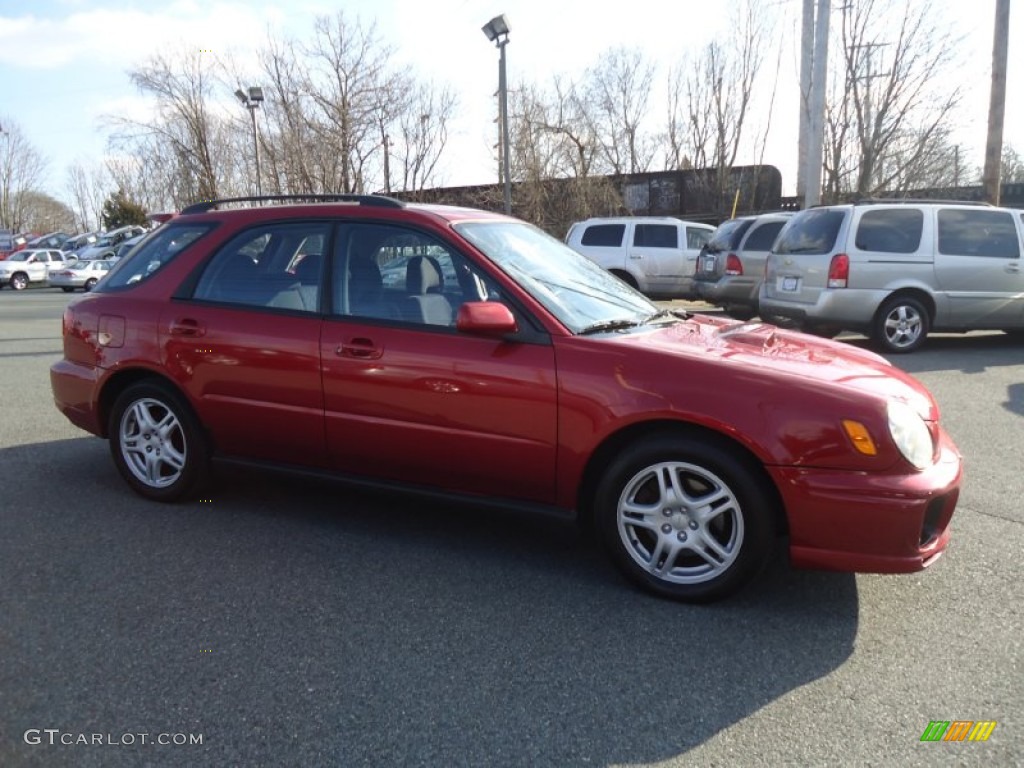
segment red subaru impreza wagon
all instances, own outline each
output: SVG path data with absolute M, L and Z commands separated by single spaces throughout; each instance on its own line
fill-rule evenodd
M 408 204 L 381 196 L 338 196 L 319 198 L 209 201 L 191 207 L 147 237 L 89 293 L 70 303 L 63 317 L 64 357 L 50 371 L 56 405 L 75 425 L 109 440 L 113 461 L 128 484 L 148 500 L 173 501 L 198 493 L 215 458 L 320 472 L 355 482 L 469 499 L 483 510 L 495 503 L 568 515 L 594 526 L 624 574 L 649 591 L 678 599 L 704 602 L 732 593 L 757 573 L 783 536 L 796 566 L 872 572 L 909 572 L 925 568 L 944 551 L 961 480 L 961 457 L 940 424 L 936 401 L 920 383 L 872 352 L 760 323 L 740 323 L 665 310 L 540 230 L 515 218 L 468 209 Z

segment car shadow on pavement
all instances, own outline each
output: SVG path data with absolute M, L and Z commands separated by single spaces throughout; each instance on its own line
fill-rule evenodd
M 70 759 L 75 765 L 156 764 L 426 765 L 559 766 L 657 762 L 678 757 L 773 701 L 836 670 L 852 653 L 858 626 L 858 594 L 852 575 L 793 571 L 779 560 L 736 598 L 708 606 L 690 606 L 653 598 L 627 585 L 577 526 L 505 512 L 353 490 L 343 485 L 220 467 L 208 494 L 193 502 L 163 506 L 136 498 L 115 472 L 103 441 L 86 438 L 0 449 L 0 461 L 21 471 L 20 491 L 0 517 L 0 608 L 5 610 L 0 685 L 6 699 L 4 733 L 51 727 L 102 733 L 136 730 L 203 733 L 203 745 L 160 751 L 139 746 L 46 753 L 19 743 L 7 757 L 16 761 Z
M 964 373 L 981 373 L 996 367 L 1018 365 L 1024 350 L 1024 342 L 1020 338 L 997 332 L 974 332 L 965 334 L 931 334 L 920 349 L 908 354 L 887 354 L 883 356 L 896 366 L 912 374 L 933 371 L 958 370 Z M 860 336 L 843 336 L 839 340 L 861 348 L 878 351 L 869 340 Z

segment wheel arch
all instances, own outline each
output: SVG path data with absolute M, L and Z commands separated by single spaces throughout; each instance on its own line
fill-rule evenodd
M 880 302 L 872 318 L 872 327 L 877 323 L 885 306 L 895 299 L 902 298 L 912 298 L 920 302 L 928 314 L 929 326 L 934 326 L 937 309 L 935 297 L 927 290 L 916 287 L 904 287 L 892 291 Z
M 111 375 L 103 385 L 98 399 L 99 407 L 99 420 L 104 438 L 109 438 L 108 424 L 111 412 L 118 397 L 130 386 L 144 382 L 150 382 L 164 385 L 171 389 L 192 412 L 198 423 L 202 424 L 188 396 L 172 379 L 156 371 L 146 368 L 130 368 L 118 371 Z M 209 435 L 204 428 L 203 432 L 209 442 Z
M 731 437 L 704 426 L 691 423 L 668 420 L 658 420 L 631 424 L 606 437 L 591 455 L 584 469 L 578 492 L 577 507 L 580 522 L 589 527 L 592 522 L 595 493 L 603 472 L 619 453 L 629 445 L 643 440 L 664 437 L 685 437 L 706 442 L 731 453 L 749 468 L 758 483 L 770 497 L 769 504 L 772 510 L 776 533 L 780 535 L 788 534 L 788 523 L 782 501 L 782 496 L 764 465 L 750 449 Z
M 611 274 L 634 288 L 639 288 L 639 282 L 636 276 L 626 269 L 622 268 L 613 268 L 608 270 L 610 274 Z

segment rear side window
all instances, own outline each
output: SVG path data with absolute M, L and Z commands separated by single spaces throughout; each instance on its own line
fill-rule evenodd
M 104 291 L 114 290 L 145 281 L 163 266 L 171 261 L 180 253 L 212 229 L 212 224 L 180 224 L 162 227 L 156 231 L 129 256 L 119 262 L 98 289 Z
M 709 241 L 713 233 L 713 230 L 703 228 L 691 227 L 686 227 L 687 248 L 693 250 L 699 250 Z
M 618 247 L 622 245 L 625 231 L 625 224 L 597 224 L 586 227 L 581 240 L 581 245 L 605 247 Z
M 776 254 L 828 254 L 834 249 L 838 234 L 846 215 L 845 210 L 827 209 L 810 209 L 797 214 L 780 235 L 773 249 Z
M 858 250 L 887 253 L 914 253 L 919 249 L 923 228 L 924 215 L 920 209 L 884 209 L 865 212 L 859 222 L 855 239 L 855 245 Z
M 938 212 L 938 249 L 941 254 L 1002 258 L 1020 258 L 1020 243 L 1012 215 L 1005 211 L 948 209 Z
M 678 248 L 678 228 L 674 225 L 650 224 L 636 224 L 634 238 L 634 246 L 660 248 Z
M 736 219 L 728 220 L 719 225 L 708 242 L 708 251 L 719 252 L 737 249 L 743 236 L 753 223 L 753 219 Z
M 759 251 L 769 251 L 782 227 L 785 222 L 781 221 L 775 221 L 773 222 L 767 222 L 753 228 L 748 237 L 744 245 L 744 250 Z

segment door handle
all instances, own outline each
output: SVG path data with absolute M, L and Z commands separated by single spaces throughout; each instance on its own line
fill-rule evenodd
M 1020 265 L 1017 263 L 1010 263 L 1006 265 L 1005 270 L 1009 273 L 1020 273 Z
M 197 321 L 191 318 L 183 318 L 172 321 L 170 327 L 170 335 L 192 337 L 199 337 L 205 335 L 205 328 Z
M 344 357 L 349 357 L 361 359 L 377 359 L 381 357 L 383 353 L 383 348 L 375 344 L 371 339 L 365 338 L 355 338 L 348 342 L 344 342 L 336 348 L 336 355 Z

